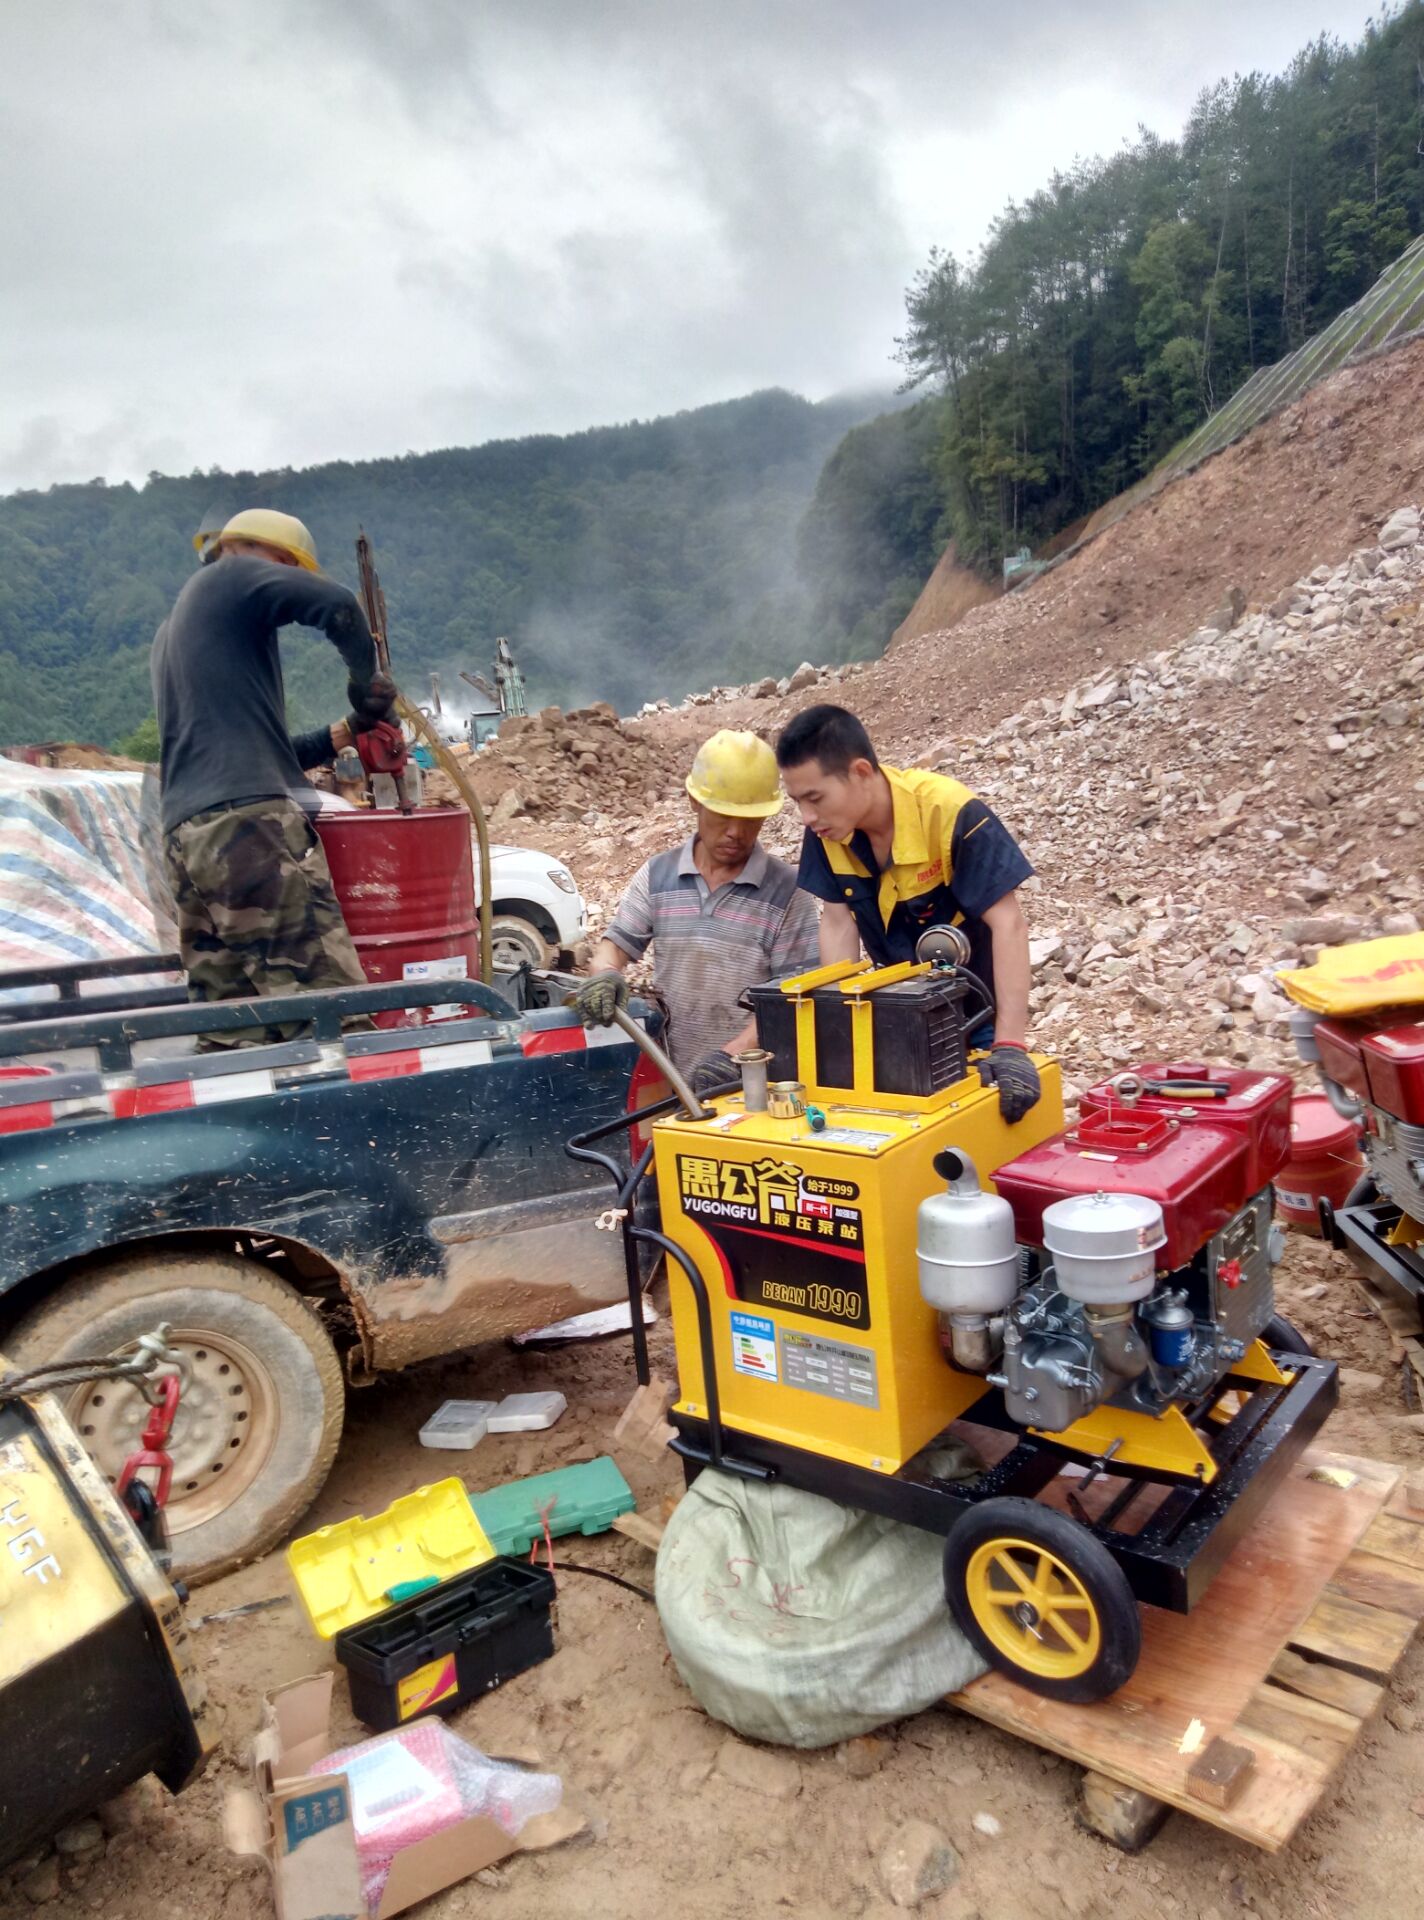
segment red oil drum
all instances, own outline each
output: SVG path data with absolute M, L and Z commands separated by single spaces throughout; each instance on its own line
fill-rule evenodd
M 1288 1224 L 1310 1234 L 1319 1235 L 1317 1204 L 1322 1197 L 1336 1207 L 1342 1206 L 1364 1169 L 1356 1122 L 1340 1117 L 1324 1094 L 1296 1095 L 1291 1104 L 1291 1150 L 1287 1161 L 1275 1178 L 1278 1215 Z
M 478 928 L 469 817 L 463 808 L 439 807 L 404 812 L 382 809 L 323 811 L 315 821 L 343 913 L 368 980 L 379 982 L 479 978 Z M 396 1012 L 376 1016 L 378 1026 L 420 1023 L 433 1016 L 418 1008 L 407 1015 Z

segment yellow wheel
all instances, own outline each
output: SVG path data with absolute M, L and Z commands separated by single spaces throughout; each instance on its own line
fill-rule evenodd
M 1000 1498 L 970 1508 L 948 1537 L 945 1556 L 946 1596 L 959 1625 L 989 1663 L 1039 1694 L 1085 1702 L 1115 1691 L 1133 1673 L 1140 1650 L 1140 1619 L 1126 1577 L 1103 1544 L 1069 1516 L 1026 1499 Z
M 1101 1648 L 1101 1627 L 1093 1600 L 1073 1571 L 1054 1555 L 1031 1542 L 1007 1537 L 988 1541 L 974 1552 L 964 1577 L 967 1601 L 985 1635 L 1008 1661 L 1038 1678 L 1077 1679 L 1091 1667 Z

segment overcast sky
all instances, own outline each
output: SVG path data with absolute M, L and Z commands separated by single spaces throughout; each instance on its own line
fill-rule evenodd
M 996 211 L 1081 154 L 1113 150 L 1142 123 L 1175 135 L 1202 85 L 1234 70 L 1277 70 L 1317 31 L 1358 37 L 1369 0 L 647 0 L 244 0 L 0 0 L 0 491 L 67 480 L 360 458 L 649 416 L 778 384 L 812 396 L 892 382 L 904 288 L 933 244 L 972 254 Z

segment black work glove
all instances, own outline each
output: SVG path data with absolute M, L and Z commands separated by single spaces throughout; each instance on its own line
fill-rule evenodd
M 718 1087 L 740 1079 L 740 1068 L 725 1050 L 717 1050 L 707 1054 L 696 1062 L 689 1077 L 691 1090 L 701 1097 Z
M 630 997 L 628 982 L 618 969 L 611 968 L 593 974 L 584 980 L 573 997 L 572 1004 L 585 1025 L 612 1026 L 615 1010 L 626 1008 Z
M 993 1045 L 988 1058 L 977 1063 L 983 1085 L 997 1087 L 1002 1118 L 1011 1125 L 1023 1118 L 1041 1098 L 1040 1077 L 1032 1059 L 1025 1050 L 1008 1042 Z
M 378 670 L 369 683 L 364 686 L 354 681 L 349 681 L 347 691 L 352 710 L 348 716 L 347 723 L 354 737 L 380 724 L 393 719 L 397 694 L 396 686 L 390 676 Z

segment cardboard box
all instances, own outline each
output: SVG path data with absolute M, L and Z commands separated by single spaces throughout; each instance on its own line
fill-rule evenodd
M 253 1743 L 254 1785 L 228 1793 L 223 1814 L 227 1843 L 235 1853 L 263 1858 L 272 1873 L 277 1920 L 368 1920 L 362 1896 L 348 1778 L 344 1773 L 311 1774 L 310 1769 L 331 1750 L 330 1709 L 333 1673 L 328 1671 L 292 1683 L 264 1698 L 262 1720 Z M 582 1831 L 584 1818 L 563 1807 L 529 1821 L 516 1839 L 487 1817 L 471 1816 L 396 1853 L 375 1920 L 385 1920 L 515 1852 L 546 1847 Z

